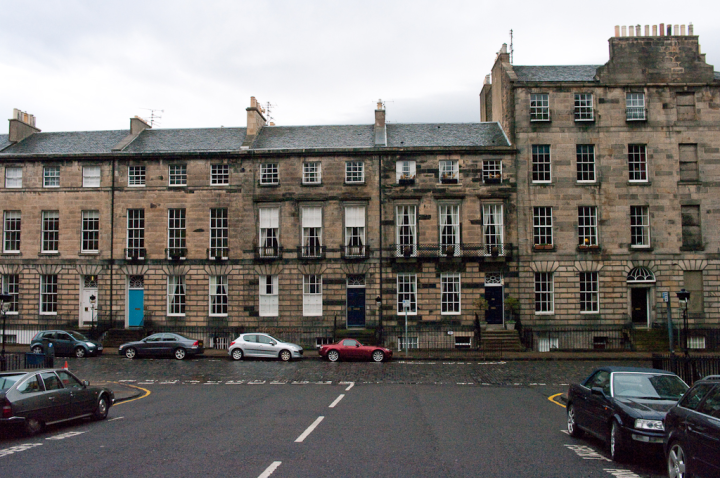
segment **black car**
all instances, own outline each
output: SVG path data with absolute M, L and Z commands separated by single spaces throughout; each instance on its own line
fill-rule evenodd
M 670 409 L 665 418 L 665 449 L 668 467 L 668 473 L 671 478 L 686 478 L 691 476 L 706 477 L 720 477 L 720 375 L 713 375 L 696 382 L 691 389 L 687 391 L 677 405 Z
M 43 370 L 7 372 L 0 373 L 0 426 L 22 426 L 29 435 L 37 434 L 46 425 L 84 417 L 91 417 L 98 420 L 105 419 L 114 401 L 114 394 L 111 389 L 89 386 L 88 381 L 81 381 L 67 369 L 41 369 Z
M 567 430 L 572 437 L 580 437 L 585 431 L 609 443 L 612 459 L 619 462 L 628 455 L 635 443 L 660 447 L 664 440 L 663 419 L 666 413 L 680 398 L 689 387 L 676 375 L 667 371 L 645 368 L 617 367 L 601 367 L 592 372 L 588 378 L 581 383 L 571 385 L 568 392 L 567 415 Z
M 89 339 L 82 334 L 76 331 L 54 330 L 40 332 L 33 337 L 30 346 L 30 350 L 34 353 L 45 353 L 45 341 L 53 347 L 55 356 L 74 356 L 80 358 L 102 354 L 103 348 L 102 344 L 97 341 Z
M 182 360 L 188 355 L 200 355 L 204 353 L 203 341 L 189 338 L 177 333 L 158 333 L 149 336 L 139 341 L 126 343 L 120 346 L 118 352 L 131 360 L 137 356 L 174 356 L 177 360 Z

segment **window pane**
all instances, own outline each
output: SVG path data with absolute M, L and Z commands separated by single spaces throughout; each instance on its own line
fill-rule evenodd
M 550 145 L 532 145 L 532 178 L 533 182 L 551 182 Z
M 82 211 L 82 252 L 95 252 L 99 250 L 99 211 Z

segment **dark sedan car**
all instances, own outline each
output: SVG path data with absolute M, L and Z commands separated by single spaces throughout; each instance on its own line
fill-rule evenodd
M 66 369 L 43 369 L 45 370 L 21 371 L 0 373 L 0 405 L 2 413 L 0 417 L 0 425 L 5 426 L 20 425 L 30 435 L 37 433 L 46 425 L 84 417 L 91 417 L 98 420 L 105 419 L 114 401 L 114 395 L 111 389 L 89 386 L 88 381 L 81 381 Z
M 158 333 L 149 336 L 139 341 L 125 343 L 119 347 L 119 354 L 131 359 L 137 356 L 172 356 L 179 360 L 183 360 L 187 355 L 200 355 L 204 353 L 203 341 L 189 338 L 177 333 Z
M 39 332 L 34 336 L 29 347 L 33 353 L 45 353 L 44 342 L 52 345 L 55 355 L 74 356 L 80 358 L 102 354 L 103 348 L 101 343 L 87 338 L 82 334 L 75 331 L 53 330 Z
M 392 358 L 392 350 L 378 346 L 365 346 L 355 339 L 350 339 L 346 338 L 334 344 L 324 345 L 319 349 L 319 355 L 323 358 L 327 358 L 330 362 L 335 362 L 341 359 L 346 360 L 371 360 L 375 362 L 381 362 Z
M 668 468 L 668 473 L 671 478 L 686 478 L 691 476 L 706 477 L 720 477 L 720 375 L 713 375 L 697 382 L 667 414 L 664 422 L 666 439 L 665 446 Z
M 663 418 L 669 409 L 676 404 L 688 387 L 679 377 L 670 372 L 655 369 L 622 367 L 604 367 L 594 370 L 583 383 L 571 385 L 568 392 L 567 415 L 567 428 L 570 435 L 577 438 L 586 431 L 608 442 L 613 460 L 620 461 L 632 450 L 634 443 L 661 445 L 664 440 Z

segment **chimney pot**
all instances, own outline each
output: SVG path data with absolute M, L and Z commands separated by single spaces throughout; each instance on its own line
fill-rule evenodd
M 680 30 L 679 25 L 676 24 L 674 27 L 674 35 L 676 36 L 680 35 Z
M 636 36 L 640 37 L 641 35 L 642 37 L 641 29 L 641 25 L 639 24 L 637 25 L 636 26 Z
M 653 25 L 652 28 L 652 36 L 658 36 L 658 29 L 657 25 Z
M 665 24 L 660 22 L 659 29 L 660 36 L 664 36 L 665 34 Z
M 645 35 L 643 35 L 647 37 L 650 36 L 650 32 L 649 25 L 645 25 Z
M 626 26 L 622 26 L 621 29 L 621 33 L 622 37 L 626 37 L 627 35 L 627 28 Z
M 614 28 L 615 28 L 615 35 L 613 36 L 618 37 L 620 36 L 620 28 L 617 24 Z
M 691 22 L 688 26 L 688 35 L 693 36 L 694 34 L 694 28 L 692 23 Z

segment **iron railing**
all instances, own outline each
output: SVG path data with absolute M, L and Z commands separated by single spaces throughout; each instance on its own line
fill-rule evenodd
M 697 380 L 709 375 L 716 375 L 720 374 L 720 355 L 697 355 L 681 356 L 673 354 L 652 354 L 652 366 L 655 368 L 669 371 L 674 373 L 681 377 L 687 384 L 691 385 Z
M 229 256 L 229 247 L 212 247 L 207 249 L 207 255 L 209 260 L 227 260 Z
M 272 260 L 281 259 L 283 254 L 283 246 L 257 246 L 254 248 L 255 252 L 255 258 L 262 260 Z
M 457 243 L 455 244 L 429 243 L 406 245 L 402 244 L 392 244 L 390 250 L 394 253 L 395 257 L 414 258 L 457 257 L 503 257 L 508 255 L 512 245 L 507 243 L 489 244 Z
M 302 246 L 298 247 L 298 257 L 305 259 L 321 259 L 325 258 L 326 246 L 322 245 L 309 245 L 307 246 Z
M 25 369 L 31 369 L 54 368 L 54 356 L 50 355 L 18 352 L 6 352 L 4 356 L 0 356 L 0 371 L 11 371 Z
M 524 326 L 521 333 L 521 341 L 527 349 L 540 352 L 559 351 L 592 350 L 630 350 L 633 342 L 633 329 L 621 326 L 586 326 L 552 327 L 536 327 Z
M 344 245 L 343 248 L 343 257 L 346 259 L 366 259 L 369 255 L 369 247 L 365 245 Z
M 178 333 L 197 340 L 202 340 L 206 348 L 226 349 L 232 341 L 242 334 L 256 332 L 267 333 L 283 341 L 294 343 L 308 349 L 316 348 L 319 343 L 331 343 L 334 339 L 333 326 L 304 326 L 300 327 L 284 326 L 221 326 L 217 327 L 207 326 L 179 326 L 150 324 L 146 329 L 147 334 L 166 332 Z
M 125 248 L 125 256 L 126 260 L 145 260 L 147 253 L 146 248 Z

